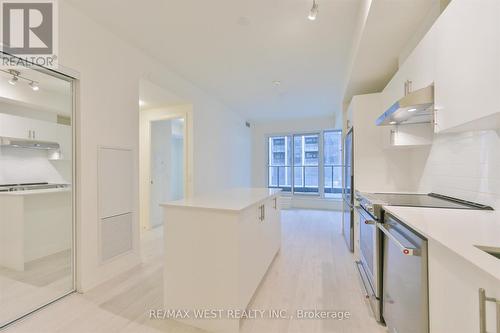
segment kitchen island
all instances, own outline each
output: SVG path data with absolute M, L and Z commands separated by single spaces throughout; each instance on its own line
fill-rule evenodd
M 213 332 L 230 333 L 239 332 L 239 320 L 237 312 L 246 309 L 252 297 L 280 248 L 281 240 L 281 230 L 279 200 L 280 190 L 270 189 L 245 188 L 228 190 L 215 193 L 191 197 L 163 204 L 164 210 L 164 230 L 165 252 L 164 281 L 164 310 L 170 311 L 170 318 Z M 212 311 L 205 313 L 199 312 L 205 310 Z

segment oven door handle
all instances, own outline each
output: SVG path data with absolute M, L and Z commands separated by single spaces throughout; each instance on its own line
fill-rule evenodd
M 409 256 L 420 256 L 420 250 L 415 248 L 409 247 L 407 247 L 400 242 L 385 226 L 385 225 L 380 223 L 376 225 L 378 226 L 378 228 L 392 241 L 401 249 L 403 254 Z
M 365 269 L 362 266 L 362 265 L 361 261 L 355 261 L 355 264 L 359 274 L 360 275 L 361 283 L 363 287 L 365 294 L 365 298 L 368 299 L 370 298 L 370 293 L 369 293 L 364 281 L 363 276 L 364 272 L 361 271 Z

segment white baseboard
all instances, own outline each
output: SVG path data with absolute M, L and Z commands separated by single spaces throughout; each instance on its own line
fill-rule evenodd
M 328 199 L 315 197 L 301 196 L 282 196 L 280 200 L 280 207 L 283 209 L 289 209 L 293 208 L 304 209 L 314 209 L 325 210 L 342 211 L 342 200 L 338 199 Z

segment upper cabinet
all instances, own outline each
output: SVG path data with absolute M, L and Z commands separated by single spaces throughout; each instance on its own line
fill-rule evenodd
M 72 154 L 72 133 L 71 126 L 60 124 L 53 122 L 45 121 L 24 117 L 15 116 L 7 114 L 0 113 L 0 137 L 32 141 L 52 142 L 59 143 L 60 147 L 60 151 L 56 159 L 70 159 Z
M 434 132 L 474 130 L 500 128 L 500 1 L 496 0 L 473 1 L 469 0 L 452 0 L 448 6 L 403 64 L 382 92 L 382 102 L 384 111 L 404 96 L 406 82 L 411 82 L 410 89 L 414 91 L 434 84 L 435 111 L 434 116 Z
M 468 130 L 494 128 L 498 128 L 500 124 L 500 0 L 483 0 L 479 1 L 463 0 L 453 0 L 437 21 L 437 40 L 435 88 L 436 132 L 451 130 Z
M 405 81 L 411 82 L 410 89 L 413 91 L 421 89 L 433 84 L 435 76 L 436 66 L 436 43 L 437 37 L 436 30 L 436 26 L 433 26 L 423 38 L 406 60 L 403 65 L 403 74 Z
M 406 91 L 414 91 L 428 86 L 434 83 L 435 70 L 436 38 L 435 27 L 432 27 L 401 66 L 394 76 L 382 92 L 382 102 L 384 111 L 404 96 Z

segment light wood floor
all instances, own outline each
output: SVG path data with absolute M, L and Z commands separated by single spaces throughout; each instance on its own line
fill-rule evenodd
M 359 333 L 386 332 L 385 328 L 378 325 L 371 316 L 368 306 L 362 296 L 352 257 L 347 250 L 341 234 L 340 214 L 334 212 L 295 210 L 282 212 L 283 237 L 281 250 L 253 299 L 250 309 L 284 309 L 293 314 L 296 309 L 319 309 L 341 311 L 349 311 L 351 315 L 350 319 L 341 321 L 335 320 L 263 319 L 242 321 L 241 331 L 245 333 L 311 333 L 318 332 Z M 149 320 L 149 309 L 162 309 L 162 229 L 158 228 L 144 235 L 142 241 L 143 261 L 142 265 L 84 294 L 73 294 L 6 329 L 8 333 L 20 332 L 27 333 L 62 332 L 67 333 L 156 332 L 201 333 L 202 331 L 168 320 Z

